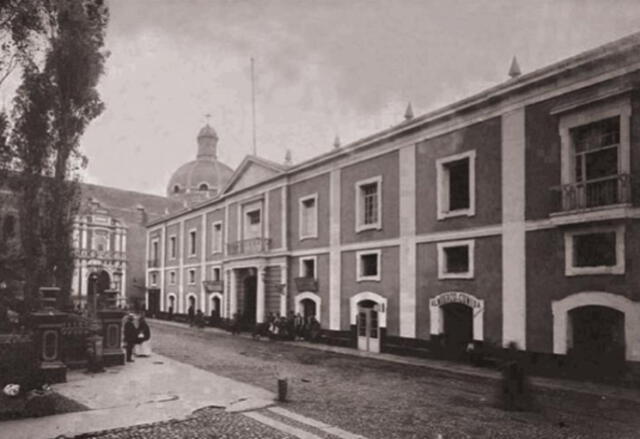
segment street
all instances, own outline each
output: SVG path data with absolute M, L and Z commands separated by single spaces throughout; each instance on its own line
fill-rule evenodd
M 264 340 L 257 341 L 246 338 L 157 323 L 152 323 L 153 351 L 214 373 L 276 392 L 278 375 L 289 376 L 289 402 L 283 405 L 289 410 L 373 439 L 423 437 L 463 438 L 467 437 L 508 438 L 588 438 L 635 438 L 640 430 L 640 404 L 631 401 L 549 390 L 537 390 L 535 396 L 539 410 L 535 413 L 506 412 L 493 407 L 496 385 L 495 381 L 460 376 L 421 368 L 335 354 Z

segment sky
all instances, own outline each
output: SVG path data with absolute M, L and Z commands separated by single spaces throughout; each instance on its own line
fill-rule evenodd
M 251 87 L 250 58 L 255 58 L 257 155 L 281 163 L 290 148 L 295 163 L 330 150 L 337 134 L 343 145 L 401 122 L 409 101 L 417 116 L 507 80 L 510 61 L 516 55 L 523 74 L 640 30 L 640 1 L 634 0 L 508 0 L 387 0 L 108 0 L 111 15 L 105 45 L 110 54 L 98 88 L 107 109 L 87 127 L 80 146 L 89 159 L 84 181 L 120 188 L 163 195 L 170 176 L 180 165 L 195 158 L 197 132 L 208 120 L 219 134 L 218 158 L 234 168 L 252 151 Z

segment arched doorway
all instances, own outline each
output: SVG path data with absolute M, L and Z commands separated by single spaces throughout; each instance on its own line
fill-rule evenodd
M 443 337 L 444 345 L 449 355 L 455 358 L 463 355 L 469 342 L 473 341 L 473 309 L 465 304 L 459 303 L 449 303 L 441 306 L 443 317 Z
M 174 294 L 170 294 L 168 298 L 169 303 L 168 306 L 168 312 L 171 316 L 172 315 L 176 312 L 175 304 L 176 300 L 176 296 Z
M 361 350 L 373 352 L 380 352 L 380 332 L 379 317 L 378 313 L 379 309 L 377 303 L 371 300 L 363 300 L 358 303 L 357 331 L 358 343 L 358 349 Z
M 301 306 L 302 314 L 304 318 L 311 317 L 315 317 L 316 315 L 316 305 L 315 301 L 312 300 L 307 298 L 308 299 L 303 299 L 301 302 Z
M 578 370 L 583 374 L 589 376 L 594 375 L 617 374 L 621 369 L 625 360 L 625 316 L 623 312 L 604 306 L 591 305 L 575 308 L 569 311 L 568 315 L 570 319 L 572 346 L 568 353 L 571 358 L 577 362 Z
M 311 292 L 303 292 L 295 295 L 295 312 L 301 314 L 304 318 L 314 316 L 320 323 L 321 315 L 321 298 L 318 294 Z
M 213 295 L 211 299 L 211 316 L 216 320 L 220 319 L 221 313 L 221 297 L 217 295 Z

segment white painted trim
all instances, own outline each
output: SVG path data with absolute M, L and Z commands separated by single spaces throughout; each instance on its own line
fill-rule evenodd
M 612 226 L 590 227 L 577 230 L 568 231 L 564 233 L 565 259 L 565 276 L 595 275 L 621 275 L 625 273 L 625 228 L 623 224 L 616 226 Z M 574 251 L 573 238 L 576 236 L 595 233 L 606 233 L 609 232 L 615 232 L 616 236 L 616 266 L 576 267 L 573 265 L 574 257 Z
M 211 226 L 212 240 L 212 254 L 222 254 L 224 245 L 223 236 L 223 231 L 222 220 L 217 220 L 219 221 L 212 222 Z M 216 226 L 220 226 L 219 237 L 216 236 Z
M 312 260 L 314 264 L 314 273 L 313 279 L 317 279 L 318 275 L 317 256 L 313 255 L 315 256 L 308 256 L 299 258 L 299 277 L 304 277 L 304 262 L 307 261 Z
M 318 237 L 318 192 L 305 196 L 299 198 L 298 203 L 298 224 L 299 240 L 301 241 L 305 239 L 314 239 Z M 303 233 L 303 215 L 304 203 L 309 200 L 314 200 L 313 223 L 313 230 L 306 234 Z
M 376 250 L 370 250 L 360 251 L 356 252 L 356 265 L 357 269 L 356 276 L 356 282 L 375 281 L 381 281 L 382 260 L 382 253 L 380 249 Z M 361 258 L 368 255 L 376 255 L 377 259 L 377 275 L 373 276 L 362 276 L 362 267 Z
M 452 297 L 456 299 L 448 301 L 446 303 L 461 303 L 467 306 L 469 302 L 474 303 L 473 309 L 473 340 L 480 341 L 484 341 L 484 313 L 485 307 L 484 300 L 478 298 L 473 295 L 467 293 L 454 291 L 455 292 L 447 292 L 437 295 L 429 301 L 430 319 L 430 333 L 433 335 L 439 335 L 444 333 L 444 314 L 442 308 L 438 303 L 443 296 Z
M 197 283 L 196 279 L 195 281 L 196 276 L 196 272 L 195 268 L 192 268 L 187 270 L 188 275 L 186 280 L 188 285 L 196 285 Z M 192 276 L 194 280 L 192 282 L 191 280 Z M 193 277 L 192 275 L 193 273 Z
M 606 221 L 629 218 L 640 218 L 640 209 L 632 207 L 630 204 L 618 204 L 614 205 L 601 206 L 577 211 L 552 213 L 548 221 L 555 227 L 564 225 L 588 223 L 602 221 Z
M 239 239 L 240 241 L 248 239 L 256 238 L 260 238 L 264 237 L 265 229 L 265 225 L 263 203 L 263 199 L 258 199 L 245 204 L 239 205 L 241 215 L 240 220 L 238 223 L 241 224 L 241 229 L 242 233 Z M 248 221 L 248 214 L 257 211 L 258 211 L 260 216 L 260 232 L 259 236 L 255 236 L 251 238 L 247 238 L 247 233 L 249 225 L 247 219 Z
M 341 330 L 341 278 L 342 274 L 341 267 L 341 261 L 342 255 L 340 251 L 341 229 L 341 172 L 338 168 L 331 171 L 329 178 L 330 183 L 329 194 L 329 229 L 330 233 L 329 240 L 330 244 L 329 251 L 329 330 Z
M 149 260 L 159 261 L 160 245 L 160 238 L 156 237 L 151 240 L 151 245 L 149 249 Z M 156 255 L 153 255 L 154 251 L 154 245 L 156 246 L 157 250 Z M 92 239 L 92 248 L 93 246 L 93 237 Z
M 363 301 L 368 300 L 375 302 L 380 306 L 379 314 L 379 328 L 387 328 L 387 298 L 372 292 L 361 292 L 349 298 L 350 306 L 350 325 L 356 325 L 358 312 L 358 304 Z
M 453 241 L 437 243 L 438 263 L 438 279 L 474 279 L 475 242 L 474 240 L 461 240 L 459 241 Z M 452 247 L 467 247 L 468 251 L 468 268 L 467 272 L 461 273 L 450 273 L 446 271 L 446 257 L 445 250 Z
M 268 240 L 270 237 L 269 223 L 270 219 L 269 198 L 269 191 L 265 191 L 263 198 L 264 216 L 261 236 Z
M 257 282 L 256 291 L 256 323 L 263 323 L 265 318 L 265 285 L 266 267 L 262 266 L 257 266 L 256 269 Z
M 436 160 L 436 177 L 437 199 L 437 219 L 440 220 L 453 217 L 466 216 L 470 217 L 475 215 L 476 184 L 475 181 L 475 168 L 476 150 L 471 150 L 465 152 L 443 157 Z M 469 207 L 465 209 L 460 209 L 453 211 L 449 211 L 449 186 L 448 173 L 445 168 L 448 163 L 468 158 L 469 162 Z
M 632 301 L 626 297 L 605 292 L 580 292 L 551 303 L 553 318 L 553 354 L 566 354 L 572 343 L 572 327 L 568 312 L 574 309 L 585 306 L 600 306 L 612 308 L 625 314 L 625 331 L 626 357 L 627 361 L 640 361 L 640 324 L 640 302 Z
M 355 229 L 356 233 L 368 230 L 378 230 L 382 229 L 382 217 L 383 211 L 382 200 L 383 202 L 382 193 L 383 188 L 382 183 L 382 175 L 377 176 L 354 182 L 355 190 L 355 222 L 356 220 Z M 369 224 L 364 224 L 363 211 L 362 213 L 363 205 L 363 200 L 361 196 L 361 187 L 373 183 L 377 183 L 377 222 Z
M 307 299 L 311 300 L 315 303 L 316 307 L 316 313 L 315 317 L 318 322 L 321 322 L 321 305 L 322 299 L 318 294 L 311 292 L 301 292 L 295 296 L 294 301 L 295 299 L 295 312 L 301 314 L 303 309 L 302 305 L 302 301 Z

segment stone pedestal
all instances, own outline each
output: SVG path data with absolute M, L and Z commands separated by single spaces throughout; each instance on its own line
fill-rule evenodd
M 125 354 L 122 345 L 122 320 L 126 312 L 117 308 L 117 297 L 119 293 L 117 290 L 105 290 L 101 296 L 101 309 L 97 312 L 102 324 L 103 350 L 103 361 L 105 366 L 118 365 L 125 365 Z
M 40 294 L 40 309 L 30 314 L 30 319 L 31 325 L 34 331 L 34 341 L 39 357 L 40 363 L 39 367 L 43 380 L 48 383 L 53 383 L 66 382 L 66 377 L 67 367 L 62 361 L 62 348 L 63 340 L 61 331 L 67 318 L 67 314 L 56 309 L 59 299 L 60 289 L 56 287 L 42 287 L 39 292 Z

